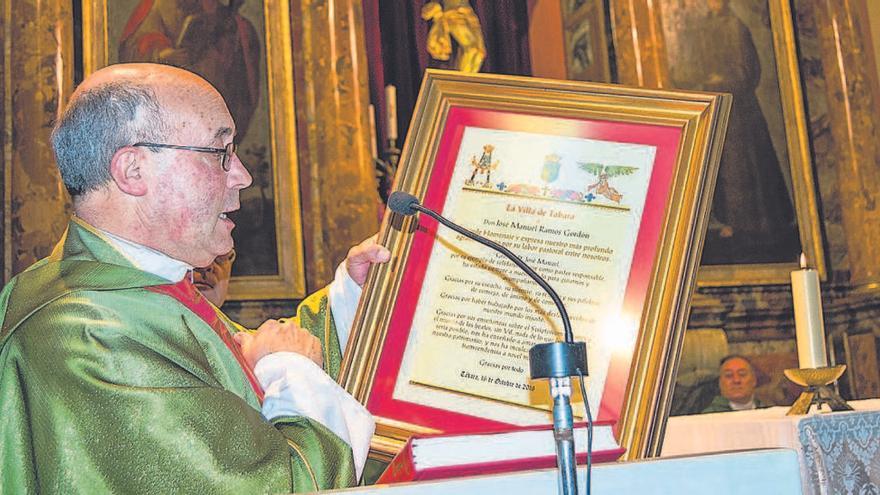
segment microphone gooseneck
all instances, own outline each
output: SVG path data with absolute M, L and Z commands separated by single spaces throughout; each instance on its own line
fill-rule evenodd
M 493 241 L 473 232 L 450 221 L 438 213 L 421 205 L 417 197 L 402 191 L 396 191 L 389 196 L 388 207 L 393 211 L 409 217 L 418 211 L 433 218 L 445 226 L 471 239 L 488 246 L 504 255 L 521 269 L 546 291 L 556 306 L 560 314 L 564 330 L 564 338 L 566 343 L 573 343 L 573 335 L 569 318 L 561 299 L 553 288 L 536 272 L 530 267 L 518 256 L 505 247 Z

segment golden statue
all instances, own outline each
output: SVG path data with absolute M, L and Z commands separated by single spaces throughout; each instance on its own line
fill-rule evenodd
M 421 13 L 422 18 L 433 23 L 428 34 L 427 43 L 427 49 L 433 58 L 444 61 L 449 60 L 452 52 L 452 38 L 456 41 L 458 45 L 455 63 L 455 68 L 464 72 L 478 72 L 486 55 L 485 46 L 479 21 L 468 0 L 442 0 L 442 7 L 439 1 L 431 1 L 424 5 Z

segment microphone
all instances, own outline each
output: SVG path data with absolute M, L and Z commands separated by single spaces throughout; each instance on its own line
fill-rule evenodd
M 447 219 L 433 210 L 422 205 L 414 195 L 401 191 L 395 191 L 389 197 L 387 205 L 393 212 L 406 216 L 411 216 L 418 212 L 425 214 L 451 229 L 502 254 L 515 264 L 547 292 L 559 311 L 564 329 L 564 341 L 534 345 L 529 351 L 530 373 L 532 379 L 549 379 L 551 395 L 553 399 L 554 436 L 557 444 L 557 461 L 560 472 L 559 488 L 561 493 L 573 495 L 577 493 L 575 452 L 573 430 L 573 417 L 570 400 L 571 394 L 571 376 L 580 376 L 583 388 L 583 376 L 587 374 L 586 343 L 574 341 L 570 320 L 560 297 L 550 285 L 518 256 L 502 245 L 469 230 Z M 582 393 L 588 420 L 587 479 L 587 494 L 590 490 L 590 464 L 592 441 L 592 420 L 586 393 Z
M 387 205 L 391 210 L 405 216 L 410 216 L 418 212 L 412 205 L 419 205 L 419 200 L 411 194 L 401 191 L 394 191 L 389 197 Z

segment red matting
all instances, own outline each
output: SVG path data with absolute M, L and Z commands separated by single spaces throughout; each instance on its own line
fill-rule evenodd
M 465 128 L 469 127 L 548 134 L 615 142 L 650 145 L 656 147 L 656 155 L 623 303 L 623 312 L 633 321 L 640 321 L 669 196 L 682 129 L 678 127 L 564 118 L 461 107 L 452 107 L 449 111 L 423 205 L 442 212 Z M 504 428 L 512 425 L 466 414 L 394 399 L 392 396 L 421 290 L 438 223 L 426 216 L 421 216 L 414 237 L 374 379 L 366 407 L 375 415 L 440 430 L 448 433 Z M 613 353 L 596 421 L 616 424 L 620 417 L 634 349 Z

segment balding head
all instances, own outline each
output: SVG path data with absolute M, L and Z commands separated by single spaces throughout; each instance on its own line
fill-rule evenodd
M 233 246 L 231 233 L 235 223 L 226 214 L 239 208 L 239 191 L 249 185 L 252 179 L 236 154 L 224 157 L 235 136 L 235 124 L 221 95 L 207 82 L 195 74 L 169 66 L 150 64 L 125 64 L 108 67 L 92 74 L 75 92 L 53 135 L 57 161 L 66 185 L 74 197 L 74 210 L 81 219 L 102 230 L 143 245 L 195 266 L 206 266 L 216 257 L 230 251 Z
M 81 83 L 73 95 L 73 99 L 79 93 L 107 83 L 123 80 L 133 81 L 153 86 L 169 86 L 182 87 L 189 86 L 205 88 L 214 88 L 206 80 L 194 73 L 186 70 L 168 65 L 148 63 L 126 63 L 111 65 L 98 70 L 91 74 Z
M 52 144 L 63 181 L 70 194 L 75 198 L 100 188 L 111 180 L 109 168 L 113 155 L 121 148 L 141 141 L 164 142 L 176 123 L 174 114 L 166 110 L 178 100 L 199 92 L 216 92 L 207 81 L 193 73 L 170 66 L 155 64 L 119 64 L 100 69 L 86 78 L 73 94 L 68 105 L 52 132 Z

